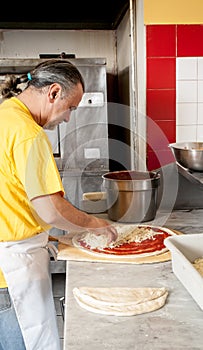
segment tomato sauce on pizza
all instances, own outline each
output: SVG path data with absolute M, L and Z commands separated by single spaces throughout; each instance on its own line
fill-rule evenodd
M 102 254 L 117 256 L 130 256 L 134 255 L 136 256 L 160 254 L 168 250 L 164 244 L 164 239 L 174 233 L 168 229 L 157 227 L 141 225 L 132 225 L 126 228 L 126 232 L 122 233 L 122 227 L 119 226 L 120 232 L 119 238 L 115 243 L 108 246 L 98 246 L 91 239 L 91 234 L 88 238 L 84 235 L 78 237 L 76 245 L 86 250 L 99 254 L 104 253 Z M 118 227 L 116 227 L 118 232 Z

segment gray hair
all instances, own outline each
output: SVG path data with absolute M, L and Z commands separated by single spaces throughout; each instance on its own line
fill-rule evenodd
M 20 76 L 11 75 L 7 75 L 5 81 L 0 87 L 0 93 L 3 98 L 9 98 L 13 96 L 17 96 L 19 94 L 25 89 L 30 86 L 32 86 L 39 90 L 54 83 L 57 83 L 61 85 L 63 92 L 67 93 L 79 83 L 81 84 L 84 92 L 85 86 L 83 78 L 81 74 L 75 65 L 70 62 L 66 60 L 58 59 L 50 59 L 40 63 L 33 69 L 29 72 Z M 21 88 L 22 84 L 26 84 L 24 88 Z

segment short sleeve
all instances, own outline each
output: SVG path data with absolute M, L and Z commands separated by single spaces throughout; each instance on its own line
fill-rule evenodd
M 45 137 L 43 133 L 41 133 L 34 139 L 29 139 L 23 142 L 17 146 L 14 152 L 14 156 L 16 172 L 17 176 L 22 183 L 24 187 L 28 197 L 30 200 L 34 198 L 39 196 L 46 195 L 58 192 L 62 192 L 64 195 L 64 190 L 58 169 L 55 160 L 53 156 L 51 145 L 46 135 Z

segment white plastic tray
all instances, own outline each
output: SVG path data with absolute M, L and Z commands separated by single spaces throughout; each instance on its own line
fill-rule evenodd
M 176 276 L 191 295 L 203 311 L 203 278 L 200 274 L 195 268 L 192 263 L 196 258 L 203 257 L 203 233 L 200 234 L 189 234 L 173 236 L 169 237 L 165 239 L 164 243 L 171 253 L 172 259 L 172 267 L 173 271 Z

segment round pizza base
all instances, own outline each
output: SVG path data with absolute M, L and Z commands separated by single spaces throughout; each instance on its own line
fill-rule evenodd
M 139 258 L 141 257 L 123 259 L 119 257 L 112 259 L 108 255 L 104 257 L 99 255 L 93 255 L 83 250 L 77 248 L 73 245 L 72 240 L 73 236 L 78 233 L 75 232 L 60 236 L 57 236 L 58 246 L 58 250 L 57 259 L 60 260 L 70 261 L 85 262 L 98 262 L 103 263 L 126 264 L 137 264 L 135 265 L 144 264 L 148 264 L 161 263 L 171 261 L 171 252 L 168 250 L 167 252 L 157 255 L 145 257 Z M 185 233 L 173 229 L 173 233 L 177 235 L 181 235 Z
M 169 251 L 167 247 L 165 247 L 158 251 L 151 252 L 147 253 L 135 254 L 121 254 L 119 255 L 107 253 L 97 252 L 94 251 L 84 247 L 80 245 L 79 240 L 82 235 L 84 235 L 84 232 L 76 234 L 72 237 L 72 242 L 73 246 L 89 254 L 94 256 L 107 258 L 114 259 L 119 259 L 117 258 L 124 259 L 136 259 L 145 258 L 162 255 L 162 254 L 170 252 Z M 171 235 L 175 235 L 176 233 L 170 229 L 157 226 L 143 225 L 138 225 L 136 226 L 143 227 L 151 227 L 153 230 L 153 227 L 157 229 L 160 229 L 165 232 Z

